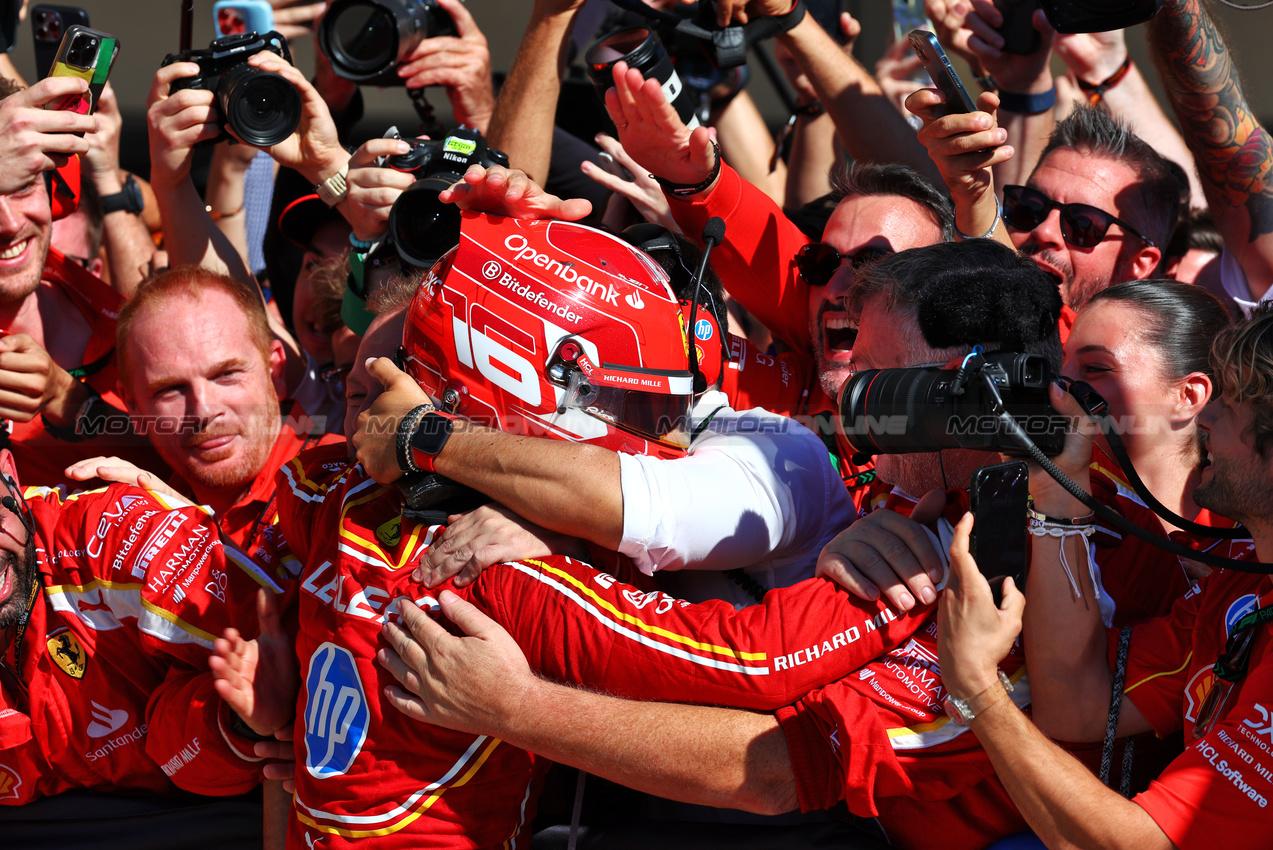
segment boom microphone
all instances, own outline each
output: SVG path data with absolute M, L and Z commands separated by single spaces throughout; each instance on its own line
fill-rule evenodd
M 699 293 L 703 286 L 703 279 L 712 249 L 723 241 L 726 227 L 722 218 L 714 216 L 705 223 L 702 233 L 702 238 L 705 248 L 693 280 L 693 286 L 691 290 L 693 299 L 689 322 L 690 331 L 689 350 L 689 360 L 690 370 L 693 376 L 693 391 L 696 396 L 707 390 L 707 379 L 699 367 L 697 349 L 694 339 Z M 720 328 L 723 343 L 725 330 Z

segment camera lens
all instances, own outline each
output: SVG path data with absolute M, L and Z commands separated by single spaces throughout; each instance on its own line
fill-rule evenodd
M 232 68 L 223 75 L 217 90 L 218 101 L 225 124 L 245 143 L 260 147 L 268 147 L 281 142 L 290 136 L 299 125 L 302 107 L 300 96 L 292 85 L 281 76 L 243 63 Z
M 357 82 L 374 82 L 380 85 L 401 85 L 405 82 L 394 73 L 397 64 L 424 39 L 442 34 L 455 35 L 456 31 L 451 17 L 432 0 L 334 0 L 319 25 L 319 44 L 339 76 Z
M 648 28 L 637 27 L 617 31 L 604 37 L 591 47 L 586 54 L 587 73 L 599 95 L 604 99 L 604 94 L 613 84 L 613 66 L 621 60 L 640 71 L 645 79 L 656 79 L 683 122 L 692 128 L 699 126 L 695 111 L 694 99 L 679 77 L 666 50 L 656 34 Z
M 460 210 L 452 204 L 445 204 L 438 200 L 438 194 L 462 178 L 460 174 L 440 172 L 418 181 L 401 194 L 390 210 L 389 229 L 399 256 L 409 264 L 428 269 L 439 258 L 459 242 L 461 219 Z

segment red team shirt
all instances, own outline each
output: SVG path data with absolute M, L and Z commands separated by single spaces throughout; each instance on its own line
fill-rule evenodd
M 1269 847 L 1269 805 L 1273 797 L 1273 649 L 1268 625 L 1256 627 L 1248 671 L 1229 710 L 1201 740 L 1191 740 L 1198 709 L 1214 681 L 1212 669 L 1236 620 L 1256 607 L 1273 605 L 1273 578 L 1221 570 L 1204 579 L 1201 590 L 1177 602 L 1170 615 L 1138 626 L 1133 633 L 1124 692 L 1160 737 L 1183 729 L 1187 748 L 1144 792 L 1133 798 L 1180 849 Z M 1117 634 L 1110 635 L 1110 646 L 1117 646 Z
M 54 490 L 27 490 L 34 521 L 40 590 L 21 644 L 20 676 L 29 693 L 29 705 L 8 676 L 0 690 L 0 804 L 17 805 L 72 789 L 91 789 L 111 793 L 173 794 L 179 789 L 207 795 L 240 794 L 259 784 L 261 760 L 251 755 L 253 743 L 229 731 L 230 715 L 214 692 L 207 662 L 214 638 L 231 624 L 250 635 L 256 633 L 255 590 L 271 582 L 240 553 L 223 545 L 207 513 L 135 487 L 117 485 L 62 500 Z M 16 647 L 7 647 L 4 660 L 12 667 Z
M 404 518 L 398 490 L 379 486 L 346 460 L 344 447 L 313 449 L 283 467 L 279 487 L 281 557 L 300 585 L 298 652 L 302 681 L 297 710 L 296 828 L 289 831 L 289 846 L 299 850 L 320 839 L 327 848 L 355 846 L 369 838 L 378 847 L 492 847 L 524 840 L 545 761 L 493 738 L 444 730 L 412 721 L 382 700 L 383 688 L 395 680 L 374 661 L 382 624 L 404 596 L 432 606 L 435 593 L 411 581 L 410 572 L 442 527 Z M 535 669 L 557 680 L 583 683 L 620 696 L 733 705 L 768 710 L 793 702 L 817 684 L 838 679 L 904 642 L 924 620 L 925 610 L 899 617 L 880 603 L 863 603 L 820 578 L 769 593 L 764 604 L 738 611 L 721 600 L 694 605 L 624 584 L 575 560 L 555 558 L 493 567 L 459 592 L 510 631 Z

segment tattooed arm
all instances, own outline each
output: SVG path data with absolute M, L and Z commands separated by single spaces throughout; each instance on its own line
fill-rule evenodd
M 1273 138 L 1256 120 L 1242 91 L 1237 69 L 1216 25 L 1199 0 L 1171 0 L 1149 25 L 1148 42 L 1187 143 L 1194 156 L 1209 204 L 1227 247 L 1245 270 L 1252 296 L 1258 299 L 1273 283 Z

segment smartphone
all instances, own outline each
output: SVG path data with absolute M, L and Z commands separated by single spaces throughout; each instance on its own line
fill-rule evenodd
M 923 64 L 934 84 L 944 94 L 945 104 L 943 115 L 975 112 L 976 107 L 934 34 L 924 30 L 918 29 L 912 31 L 908 37 L 912 48 Z
M 627 182 L 633 182 L 635 178 L 631 171 L 619 162 L 611 155 L 605 152 L 598 153 L 598 163 L 603 170 Z
M 119 51 L 119 42 L 114 36 L 82 26 L 76 25 L 67 29 L 54 60 L 49 76 L 75 76 L 89 81 L 89 90 L 84 94 L 69 95 L 47 105 L 46 108 L 71 111 L 81 114 L 90 114 L 94 111 Z
M 274 29 L 272 5 L 266 0 L 219 0 L 214 4 L 213 11 L 214 26 L 219 37 L 255 32 L 263 35 Z
M 37 76 L 43 78 L 48 76 L 65 32 L 72 26 L 88 27 L 90 24 L 88 12 L 82 8 L 42 4 L 35 7 L 31 12 L 31 22 L 33 34 Z
M 1033 13 L 1039 6 L 1039 0 L 994 0 L 994 4 L 1003 16 L 1003 24 L 996 30 L 1004 39 L 1004 52 L 1020 55 L 1031 55 L 1039 49 L 1041 35 L 1033 26 Z
M 808 14 L 839 44 L 843 46 L 845 39 L 840 23 L 840 17 L 843 10 L 843 0 L 807 0 Z
M 1025 461 L 1012 461 L 978 469 L 973 475 L 970 488 L 971 504 L 974 520 L 970 550 L 980 570 L 990 583 L 997 605 L 1001 600 L 1003 577 L 1011 576 L 1019 589 L 1023 589 L 1028 553 L 1027 509 L 1029 476 Z

